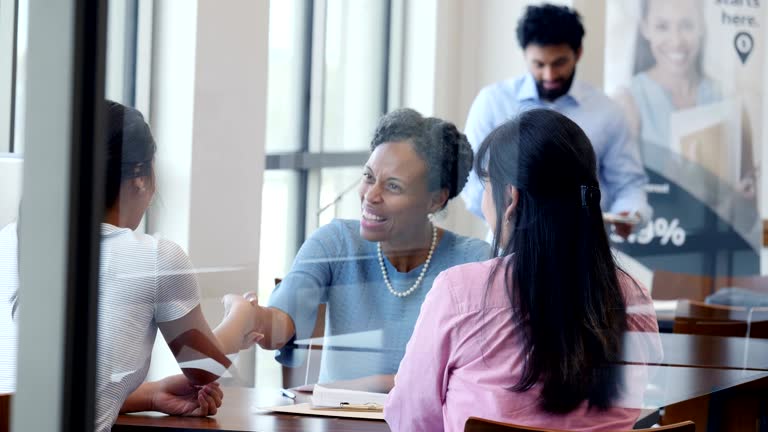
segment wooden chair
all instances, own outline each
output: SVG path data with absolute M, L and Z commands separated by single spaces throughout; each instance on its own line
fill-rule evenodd
M 768 308 L 762 307 L 749 308 L 706 304 L 701 302 L 688 300 L 680 300 L 675 315 L 673 333 L 705 335 L 762 338 L 768 338 Z
M 10 412 L 11 408 L 10 406 L 12 394 L 0 394 L 0 432 L 10 432 Z
M 556 429 L 547 429 L 528 427 L 498 422 L 474 417 L 470 417 L 465 424 L 464 432 L 565 432 L 567 431 Z M 658 431 L 675 432 L 695 432 L 695 427 L 694 422 L 686 421 L 675 424 L 660 427 L 647 429 L 635 429 L 634 432 L 654 432 Z
M 318 347 L 318 349 L 313 349 L 307 354 L 307 358 L 309 365 L 305 362 L 303 366 L 293 367 L 282 366 L 282 382 L 283 388 L 290 388 L 300 386 L 306 384 L 312 384 L 318 382 L 322 350 Z M 311 337 L 316 338 L 324 336 L 324 332 L 326 305 L 321 303 L 318 308 L 318 313 L 314 328 Z M 282 279 L 275 277 L 275 285 L 279 284 Z

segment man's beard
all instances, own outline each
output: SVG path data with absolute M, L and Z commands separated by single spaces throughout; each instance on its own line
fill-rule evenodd
M 557 81 L 562 85 L 556 89 L 548 90 L 543 87 L 543 81 L 536 80 L 536 85 L 538 93 L 540 99 L 543 99 L 549 101 L 553 101 L 562 96 L 568 93 L 571 87 L 576 73 L 575 67 L 570 77 L 562 81 Z

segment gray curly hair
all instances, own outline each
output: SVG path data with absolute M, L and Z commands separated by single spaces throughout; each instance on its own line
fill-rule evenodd
M 384 115 L 379 121 L 370 146 L 371 151 L 383 143 L 409 141 L 419 156 L 423 159 L 427 166 L 428 186 L 430 191 L 448 189 L 448 201 L 458 195 L 466 184 L 473 163 L 473 151 L 465 135 L 458 130 L 454 124 L 434 117 L 425 117 L 415 110 L 408 108 L 401 108 Z

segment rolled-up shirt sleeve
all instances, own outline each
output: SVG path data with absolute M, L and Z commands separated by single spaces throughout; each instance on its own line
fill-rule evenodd
M 269 299 L 268 306 L 278 309 L 288 314 L 293 320 L 296 329 L 295 340 L 310 339 L 316 321 L 318 308 L 321 303 L 327 302 L 328 288 L 332 281 L 332 273 L 331 260 L 338 254 L 334 247 L 333 239 L 340 235 L 332 223 L 317 230 L 301 247 L 288 274 L 284 277 L 281 283 L 276 286 Z M 303 364 L 306 354 L 306 349 L 293 349 L 290 343 L 276 352 L 276 359 L 285 366 L 295 367 Z

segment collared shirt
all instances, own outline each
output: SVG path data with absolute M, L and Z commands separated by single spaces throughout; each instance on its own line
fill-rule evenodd
M 641 216 L 641 226 L 650 219 L 652 213 L 644 188 L 648 181 L 635 143 L 632 138 L 620 107 L 602 92 L 587 83 L 575 80 L 568 93 L 551 102 L 539 98 L 534 78 L 530 73 L 520 77 L 498 82 L 482 89 L 472 104 L 466 124 L 465 132 L 476 153 L 482 142 L 495 128 L 520 113 L 535 108 L 550 108 L 568 117 L 582 128 L 592 143 L 597 158 L 599 183 L 602 194 L 602 208 L 615 214 L 623 211 L 636 212 Z M 470 211 L 482 218 L 481 205 L 483 187 L 479 178 L 473 170 L 461 195 Z
M 650 296 L 645 288 L 623 274 L 618 275 L 627 310 L 626 320 L 628 332 L 625 338 L 623 355 L 632 365 L 622 366 L 621 392 L 608 410 L 590 409 L 586 400 L 573 411 L 564 415 L 547 413 L 540 406 L 540 384 L 524 392 L 510 391 L 521 379 L 527 355 L 521 337 L 522 331 L 506 287 L 504 270 L 497 271 L 490 283 L 486 283 L 501 257 L 489 261 L 459 265 L 440 273 L 425 299 L 395 379 L 395 386 L 386 399 L 384 415 L 392 431 L 431 431 L 462 432 L 469 416 L 548 429 L 590 431 L 611 431 L 631 429 L 644 405 L 644 393 L 649 378 L 647 365 L 660 361 L 662 354 L 656 317 Z

